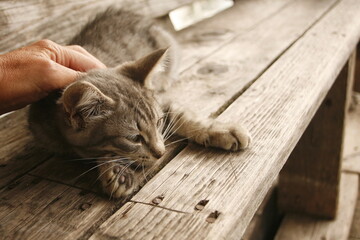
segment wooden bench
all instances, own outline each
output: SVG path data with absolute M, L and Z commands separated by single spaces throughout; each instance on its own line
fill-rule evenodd
M 183 50 L 180 78 L 174 87 L 174 98 L 181 100 L 185 106 L 202 115 L 245 125 L 253 135 L 253 146 L 244 152 L 229 153 L 185 143 L 171 144 L 160 164 L 165 165 L 159 173 L 145 173 L 154 176 L 128 201 L 112 201 L 101 195 L 95 184 L 96 174 L 89 173 L 77 178 L 92 165 L 65 160 L 42 151 L 36 147 L 26 125 L 26 109 L 17 111 L 0 119 L 0 239 L 240 239 L 265 195 L 280 173 L 278 201 L 283 210 L 335 219 L 339 196 L 340 175 L 346 185 L 357 186 L 358 179 L 340 173 L 345 112 L 355 59 L 354 50 L 360 38 L 360 0 L 242 0 L 237 2 L 231 9 L 182 31 L 174 33 Z M 63 1 L 47 0 L 48 4 L 34 0 L 25 2 L 2 1 L 0 19 L 1 29 L 0 48 L 3 53 L 43 37 L 65 44 L 71 37 L 93 14 L 110 5 L 114 1 Z M 132 3 L 134 9 L 156 17 L 164 15 L 170 10 L 190 1 L 169 1 L 143 0 Z M 58 21 L 63 14 L 69 15 L 67 23 Z M 122 0 L 119 4 L 127 4 L 132 1 Z M 158 20 L 166 26 L 167 19 Z M 284 237 L 279 233 L 278 239 L 291 239 Z M 355 196 L 357 192 L 353 191 L 349 197 Z

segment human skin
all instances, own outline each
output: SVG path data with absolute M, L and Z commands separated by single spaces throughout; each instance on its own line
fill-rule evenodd
M 15 110 L 37 101 L 46 96 L 54 90 L 63 88 L 76 80 L 81 73 L 96 68 L 106 68 L 106 66 L 80 46 L 73 45 L 71 46 L 62 46 L 49 40 L 41 40 L 28 46 L 0 55 L 0 114 Z

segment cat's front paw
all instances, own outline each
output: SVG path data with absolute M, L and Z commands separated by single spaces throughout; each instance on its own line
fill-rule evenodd
M 207 132 L 207 138 L 204 144 L 208 146 L 220 148 L 231 151 L 237 151 L 248 148 L 250 144 L 251 140 L 250 135 L 247 130 L 240 126 L 233 125 L 228 123 L 214 122 L 209 128 Z
M 117 198 L 126 197 L 133 193 L 136 189 L 137 185 L 135 178 L 134 171 L 126 166 L 114 163 L 110 163 L 105 165 L 109 166 L 108 167 L 100 169 L 99 179 L 101 183 L 103 191 L 112 198 Z M 101 170 L 103 169 L 103 173 Z

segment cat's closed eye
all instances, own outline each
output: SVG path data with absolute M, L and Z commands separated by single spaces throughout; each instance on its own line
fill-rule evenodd
M 140 143 L 143 142 L 144 139 L 143 138 L 140 134 L 135 134 L 137 135 L 130 135 L 126 138 L 132 142 L 136 143 Z

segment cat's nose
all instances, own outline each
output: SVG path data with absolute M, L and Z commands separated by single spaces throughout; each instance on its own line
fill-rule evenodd
M 151 153 L 154 157 L 158 159 L 162 157 L 163 156 L 165 152 L 165 148 L 164 144 L 158 144 L 156 145 L 152 148 L 150 149 Z

